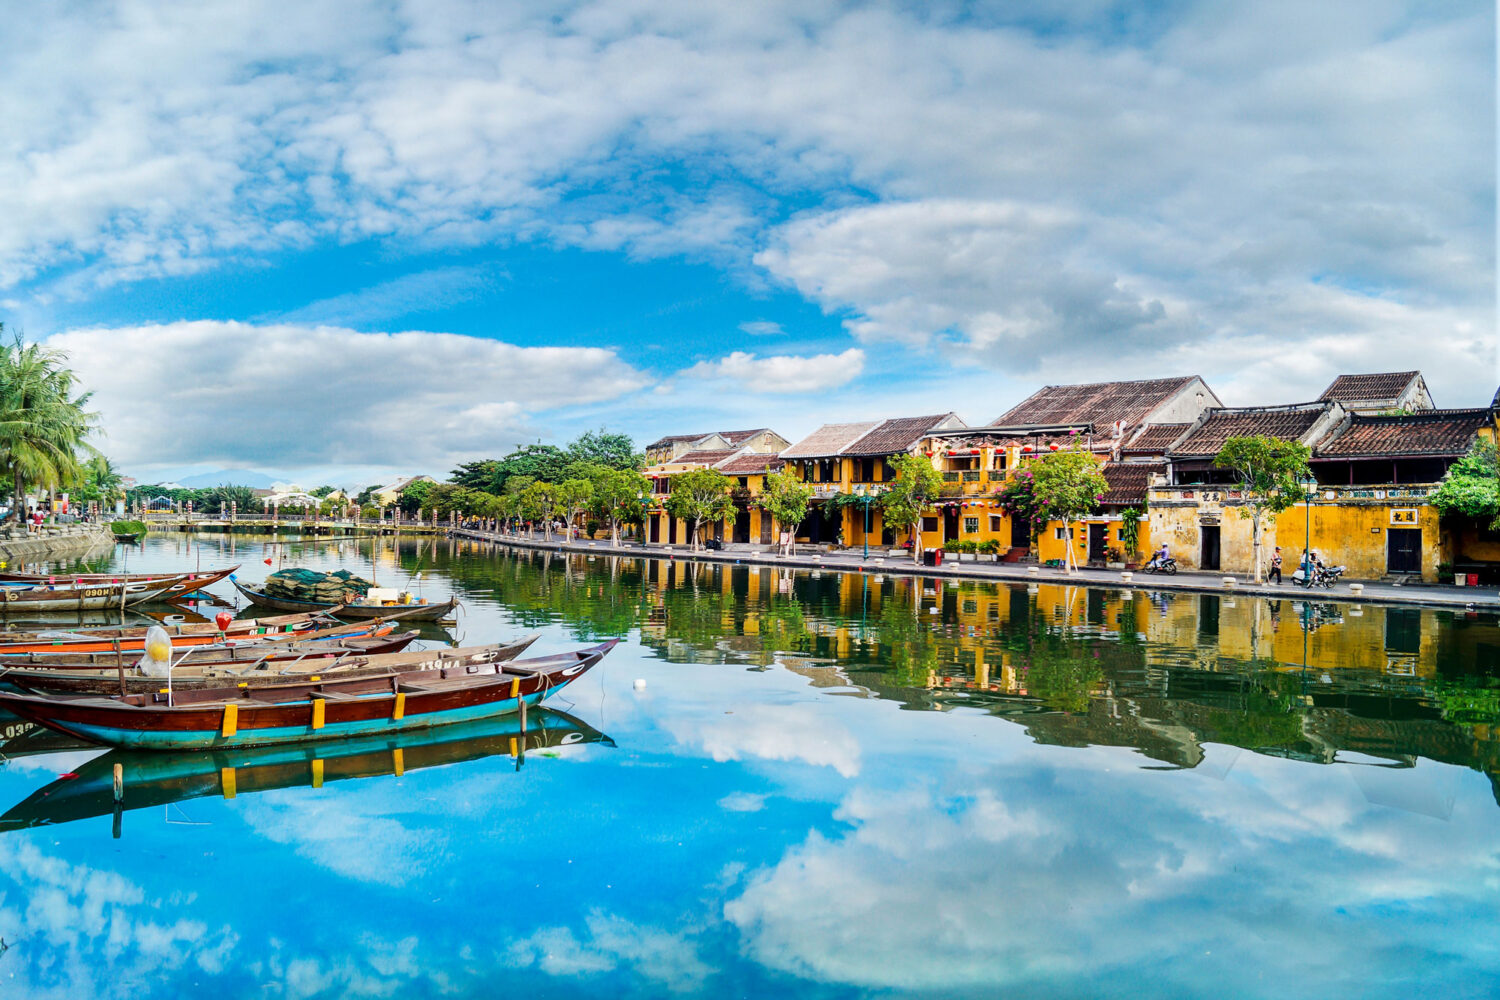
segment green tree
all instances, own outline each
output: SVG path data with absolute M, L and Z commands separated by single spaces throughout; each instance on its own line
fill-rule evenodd
M 1032 461 L 1027 469 L 1032 475 L 1036 499 L 1045 520 L 1059 520 L 1063 522 L 1066 545 L 1065 569 L 1077 569 L 1076 548 L 1073 538 L 1072 521 L 1095 510 L 1108 486 L 1095 455 L 1076 447 L 1048 454 Z
M 74 498 L 85 503 L 96 502 L 103 508 L 111 506 L 115 501 L 124 497 L 123 478 L 113 467 L 108 458 L 101 454 L 95 454 L 83 463 L 81 478 L 75 487 L 73 493 Z
M 423 479 L 417 479 L 403 488 L 397 499 L 396 504 L 402 512 L 408 515 L 414 514 L 418 511 L 430 508 L 432 491 L 439 484 Z
M 503 487 L 502 478 L 499 474 L 499 462 L 492 458 L 460 465 L 450 473 L 450 482 L 469 488 L 494 493 L 498 493 Z
M 24 342 L 19 337 L 0 348 L 0 466 L 13 486 L 12 516 L 24 510 L 24 496 L 29 486 L 54 489 L 77 482 L 83 477 L 82 457 L 96 453 L 85 441 L 95 425 L 96 416 L 86 409 L 90 394 L 77 391 L 75 374 L 65 366 L 67 358 L 63 352 Z
M 1280 513 L 1303 499 L 1304 492 L 1298 481 L 1308 475 L 1309 448 L 1300 442 L 1259 435 L 1228 438 L 1214 459 L 1214 466 L 1233 470 L 1239 478 L 1244 505 L 1239 508 L 1239 516 L 1252 521 L 1253 581 L 1260 582 L 1262 578 L 1261 547 L 1262 524 L 1265 513 Z
M 586 478 L 574 478 L 563 481 L 555 487 L 555 501 L 558 512 L 564 519 L 565 541 L 571 541 L 577 520 L 591 507 L 594 494 L 594 482 Z
M 1432 503 L 1444 515 L 1469 517 L 1488 521 L 1493 529 L 1500 530 L 1500 457 L 1494 442 L 1481 438 L 1472 445 L 1469 452 L 1451 466 L 1432 498 Z
M 591 463 L 613 469 L 639 471 L 644 465 L 644 455 L 636 451 L 629 436 L 621 433 L 612 433 L 601 427 L 598 431 L 586 431 L 568 445 L 567 454 L 570 461 Z
M 734 506 L 731 494 L 734 482 L 718 470 L 706 467 L 697 467 L 671 478 L 671 490 L 665 505 L 670 515 L 683 519 L 692 525 L 693 550 L 699 550 L 702 540 L 702 528 L 705 524 L 722 522 L 734 514 Z
M 886 524 L 893 529 L 907 530 L 911 533 L 913 560 L 919 563 L 921 558 L 921 533 L 918 529 L 922 517 L 941 493 L 943 486 L 942 475 L 926 457 L 902 453 L 889 460 L 888 464 L 897 476 L 881 495 L 879 502 Z
M 641 498 L 649 496 L 652 483 L 643 475 L 631 469 L 602 468 L 593 479 L 594 492 L 591 510 L 610 525 L 612 544 L 620 545 L 620 524 L 640 519 L 642 510 Z
M 310 495 L 320 499 L 325 499 L 332 493 L 336 492 L 338 488 L 332 485 L 323 485 L 309 491 Z
M 534 480 L 516 494 L 518 514 L 525 520 L 534 523 L 540 521 L 544 529 L 544 538 L 550 540 L 552 520 L 556 512 L 556 496 L 555 487 L 549 483 Z
M 806 518 L 814 491 L 812 486 L 804 483 L 785 471 L 771 472 L 766 478 L 764 488 L 757 500 L 765 512 L 775 520 L 781 533 L 777 548 L 784 554 L 790 554 L 797 529 Z
M 515 476 L 526 476 L 539 481 L 554 483 L 562 481 L 564 470 L 572 459 L 566 452 L 554 446 L 537 444 L 525 446 L 512 452 L 496 462 L 496 489 L 504 490 L 509 479 Z

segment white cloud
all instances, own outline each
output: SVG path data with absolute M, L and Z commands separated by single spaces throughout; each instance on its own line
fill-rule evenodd
M 0 68 L 0 286 L 35 282 L 34 294 L 88 295 L 96 284 L 183 273 L 333 241 L 381 240 L 397 250 L 535 240 L 643 255 L 694 253 L 742 267 L 758 247 L 764 265 L 828 309 L 846 312 L 856 334 L 961 347 L 961 362 L 1045 371 L 1094 343 L 1093 357 L 1146 374 L 1155 352 L 1182 343 L 1213 359 L 1247 330 L 1294 354 L 1314 336 L 1375 335 L 1390 352 L 1417 352 L 1457 315 L 1493 359 L 1495 89 L 1493 4 L 1239 2 L 1174 5 L 1159 11 L 1103 0 L 1072 8 L 1048 0 L 960 17 L 943 5 L 903 9 L 786 2 L 732 5 L 592 2 L 517 6 L 431 2 L 394 7 L 321 0 L 296 5 L 230 0 L 172 7 L 122 0 L 111 5 L 43 7 L 9 20 L 11 57 Z M 1385 326 L 1298 331 L 1280 307 L 1330 288 L 1392 308 Z M 1494 369 L 1447 358 L 1427 368 L 1438 393 L 1474 390 Z M 770 233 L 789 205 L 821 208 Z
M 575 978 L 610 972 L 622 966 L 641 977 L 677 993 L 699 992 L 714 970 L 700 959 L 692 934 L 638 924 L 621 917 L 595 911 L 586 919 L 587 937 L 582 941 L 569 927 L 544 927 L 510 944 L 507 956 L 509 963 L 523 967 L 534 966 L 552 976 Z
M 493 340 L 439 333 L 362 334 L 341 328 L 211 322 L 184 322 L 142 327 L 69 331 L 50 338 L 49 345 L 66 350 L 101 416 L 109 455 L 124 466 L 170 459 L 176 463 L 266 464 L 279 468 L 346 466 L 379 467 L 398 461 L 405 467 L 443 468 L 450 462 L 500 453 L 534 432 L 535 422 L 558 408 L 616 400 L 647 385 L 647 379 L 609 350 L 597 348 L 522 347 Z
M 704 361 L 680 372 L 678 377 L 685 379 L 730 380 L 751 391 L 762 393 L 806 393 L 834 388 L 848 383 L 860 374 L 864 365 L 864 352 L 856 347 L 837 354 L 823 354 L 805 357 L 782 355 L 759 357 L 748 352 L 737 351 L 714 361 Z
M 716 761 L 754 760 L 799 761 L 810 765 L 831 767 L 845 779 L 858 775 L 861 768 L 861 748 L 857 739 L 844 727 L 824 717 L 811 705 L 748 705 L 731 714 L 703 718 L 673 720 L 667 724 L 674 736 L 687 746 L 701 749 Z

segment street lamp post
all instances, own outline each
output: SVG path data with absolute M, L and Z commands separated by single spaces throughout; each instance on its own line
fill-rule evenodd
M 1305 531 L 1303 562 L 1304 586 L 1311 587 L 1312 563 L 1310 545 L 1310 516 L 1311 500 L 1318 485 L 1317 481 L 1309 472 L 1305 477 L 1299 480 L 1299 485 L 1304 489 L 1305 511 L 1304 523 Z

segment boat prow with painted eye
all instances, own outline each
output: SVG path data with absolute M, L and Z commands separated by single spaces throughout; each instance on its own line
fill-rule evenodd
M 350 679 L 308 679 L 276 686 L 203 688 L 174 692 L 168 683 L 158 692 L 110 697 L 0 693 L 0 707 L 20 717 L 99 745 L 155 750 L 199 750 L 292 743 L 399 732 L 519 712 L 544 701 L 594 667 L 620 640 L 612 640 L 589 648 L 546 657 L 503 662 L 487 652 L 456 660 L 448 658 L 428 667 Z

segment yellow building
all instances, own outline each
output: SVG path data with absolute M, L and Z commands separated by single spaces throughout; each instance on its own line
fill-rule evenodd
M 1262 434 L 1308 444 L 1315 487 L 1305 501 L 1263 521 L 1261 561 L 1267 569 L 1275 546 L 1282 548 L 1284 571 L 1288 577 L 1308 545 L 1327 562 L 1344 566 L 1350 579 L 1411 578 L 1436 583 L 1441 565 L 1491 580 L 1500 562 L 1500 537 L 1491 537 L 1480 524 L 1442 519 L 1430 500 L 1451 464 L 1468 451 L 1478 437 L 1495 437 L 1494 409 L 1424 409 L 1413 413 L 1370 414 L 1349 411 L 1335 398 L 1307 405 L 1210 410 L 1167 451 L 1172 476 L 1149 490 L 1152 538 L 1166 543 L 1181 567 L 1253 575 L 1252 520 L 1244 515 L 1249 507 L 1230 470 L 1214 469 L 1211 460 L 1229 437 Z M 1353 391 L 1368 394 L 1382 376 L 1340 376 L 1330 391 L 1351 379 L 1366 380 Z M 1386 387 L 1413 393 L 1411 373 L 1391 373 Z
M 746 430 L 666 436 L 645 447 L 648 464 L 643 474 L 653 482 L 653 495 L 646 514 L 645 537 L 650 543 L 683 546 L 691 544 L 692 526 L 680 518 L 672 518 L 664 508 L 672 477 L 694 468 L 715 468 L 736 481 L 735 495 L 736 517 L 730 525 L 717 524 L 706 529 L 717 542 L 734 541 L 750 544 L 770 544 L 774 529 L 770 518 L 752 504 L 752 497 L 763 488 L 765 475 L 782 467 L 777 453 L 789 445 L 788 440 L 766 427 Z

